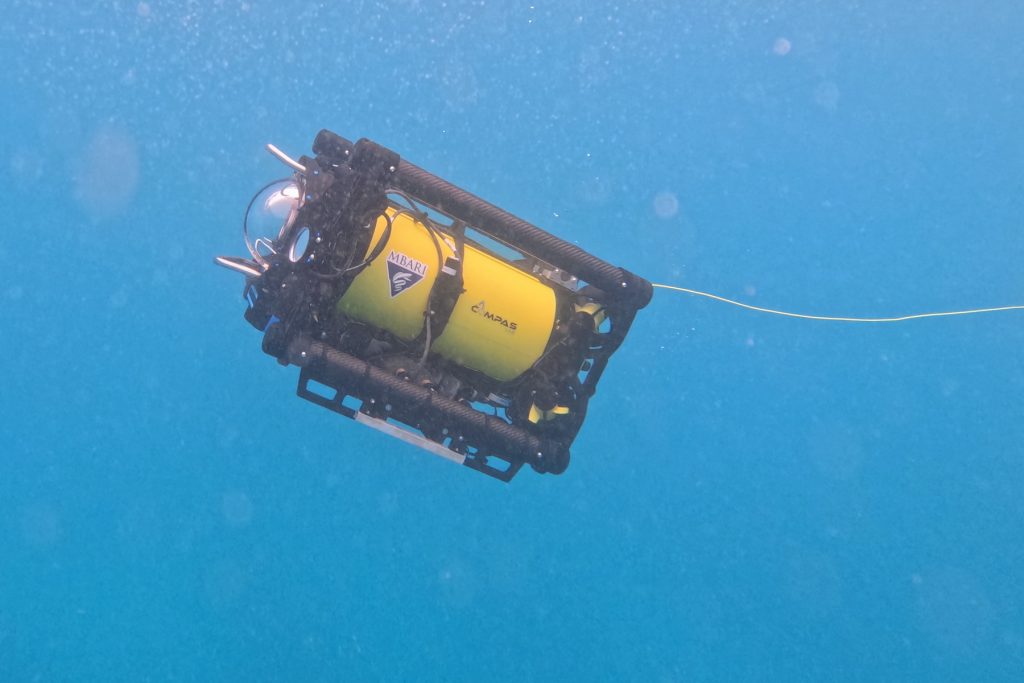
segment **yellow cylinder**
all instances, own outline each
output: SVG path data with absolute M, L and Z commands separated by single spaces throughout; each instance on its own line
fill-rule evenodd
M 555 292 L 551 287 L 529 274 L 467 243 L 463 256 L 463 293 L 457 301 L 443 333 L 432 342 L 431 350 L 462 366 L 479 371 L 499 381 L 513 380 L 533 365 L 544 351 L 557 321 Z M 386 330 L 403 340 L 411 341 L 423 332 L 428 295 L 446 258 L 454 255 L 453 245 L 439 235 L 440 260 L 435 242 L 427 228 L 409 214 L 389 211 L 393 218 L 393 227 L 387 243 L 376 259 L 356 277 L 338 303 L 339 311 L 348 316 Z M 387 221 L 379 218 L 367 255 L 383 236 Z

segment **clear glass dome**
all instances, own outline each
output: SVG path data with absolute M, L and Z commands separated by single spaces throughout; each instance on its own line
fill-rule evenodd
M 247 233 L 254 238 L 276 240 L 283 236 L 288 227 L 294 222 L 300 205 L 300 187 L 292 180 L 282 180 L 266 187 L 254 198 L 246 216 Z

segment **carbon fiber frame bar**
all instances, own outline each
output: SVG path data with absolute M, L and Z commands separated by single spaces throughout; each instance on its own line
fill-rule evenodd
M 442 425 L 455 440 L 461 436 L 466 445 L 475 448 L 483 455 L 493 455 L 512 463 L 527 463 L 540 472 L 562 473 L 569 464 L 568 445 L 537 437 L 514 425 L 389 374 L 357 358 L 300 334 L 289 341 L 282 360 L 302 368 L 314 379 L 333 388 L 350 391 L 360 396 L 372 396 L 380 410 L 386 405 L 398 420 L 411 425 L 428 424 L 437 426 L 438 432 Z M 469 466 L 475 466 L 471 458 L 465 463 Z
M 484 200 L 401 158 L 394 180 L 398 188 L 442 211 L 456 217 L 489 233 L 498 239 L 548 262 L 605 291 L 609 296 L 626 301 L 634 308 L 641 308 L 649 302 L 653 292 L 649 282 L 624 269 L 612 265 Z

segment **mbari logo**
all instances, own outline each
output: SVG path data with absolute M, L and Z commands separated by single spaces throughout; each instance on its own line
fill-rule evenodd
M 482 300 L 471 307 L 471 311 L 479 315 L 500 325 L 510 333 L 514 333 L 518 326 L 516 322 L 507 319 L 491 312 L 486 309 L 485 301 Z
M 426 276 L 428 268 L 425 264 L 402 253 L 392 250 L 387 257 L 387 269 L 391 298 L 395 297 L 419 283 Z

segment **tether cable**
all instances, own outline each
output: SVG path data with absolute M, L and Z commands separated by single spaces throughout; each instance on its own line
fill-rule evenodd
M 934 312 L 888 317 L 855 317 L 814 315 L 790 312 L 757 306 L 730 299 L 710 293 L 683 287 L 671 285 L 652 283 L 654 288 L 676 291 L 693 295 L 704 297 L 753 311 L 781 316 L 801 319 L 838 322 L 869 323 L 887 323 L 900 322 L 918 319 L 970 315 L 1015 310 L 1024 310 L 1024 305 L 1017 305 L 939 312 Z

